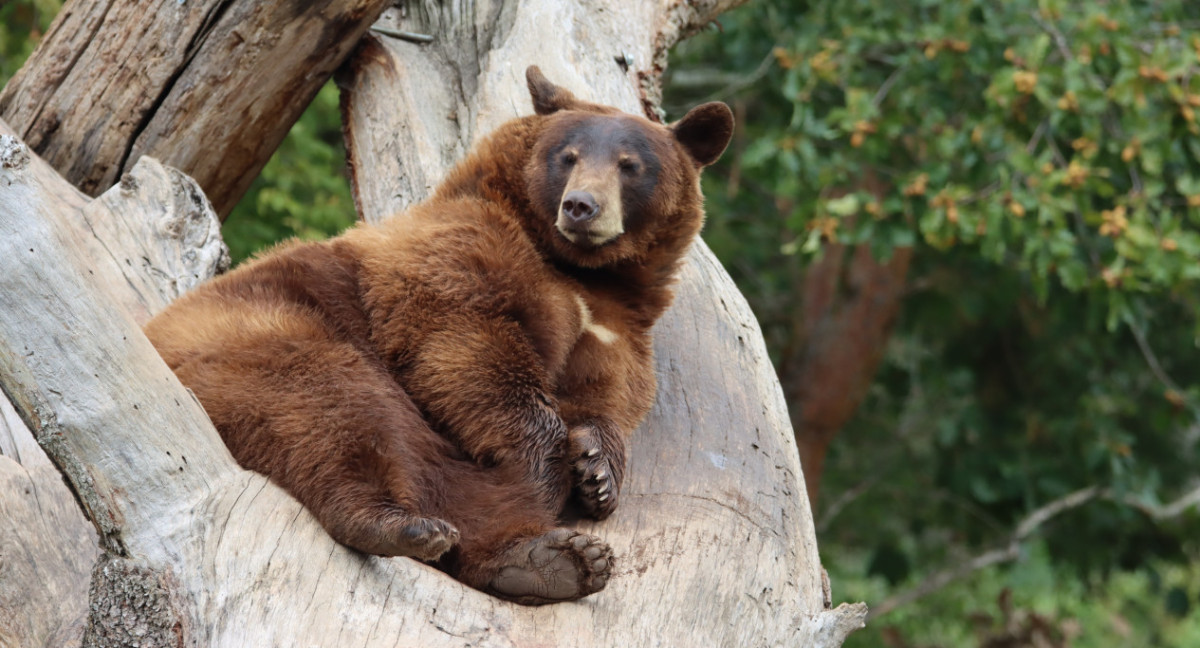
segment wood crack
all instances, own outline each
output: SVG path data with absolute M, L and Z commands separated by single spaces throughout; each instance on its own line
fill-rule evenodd
M 20 136 L 24 140 L 29 141 L 33 128 L 39 124 L 43 113 L 54 93 L 48 93 L 42 99 L 32 117 L 21 128 Z M 87 51 L 87 47 L 79 47 L 71 51 L 71 60 L 63 69 L 62 77 L 58 80 L 59 84 L 68 77 L 83 54 Z M 114 3 L 110 0 L 104 7 L 95 25 L 84 42 L 91 43 L 107 19 L 108 14 Z M 38 139 L 45 142 L 45 135 L 50 135 L 57 127 L 57 123 Z M 0 105 L 0 112 L 6 112 L 6 106 Z M 59 25 L 65 25 L 65 18 Z
M 119 161 L 114 170 L 118 178 L 129 170 L 129 162 L 134 150 L 138 148 L 139 141 L 146 129 L 170 96 L 179 79 L 190 70 L 192 63 L 207 41 L 210 35 L 235 0 L 222 0 L 209 11 L 200 27 L 193 35 L 185 49 L 186 53 L 183 60 L 162 85 L 156 97 L 143 113 L 138 124 L 132 131 L 127 139 Z

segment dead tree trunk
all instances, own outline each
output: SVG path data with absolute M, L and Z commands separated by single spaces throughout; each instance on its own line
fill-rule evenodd
M 237 469 L 202 412 L 141 336 L 137 314 L 154 312 L 137 280 L 159 267 L 126 250 L 152 233 L 188 233 L 165 214 L 183 204 L 187 223 L 211 223 L 213 216 L 189 207 L 199 193 L 189 180 L 150 161 L 139 164 L 121 185 L 91 204 L 10 136 L 0 147 L 0 348 L 0 384 L 55 464 L 96 529 L 104 554 L 92 574 L 87 645 L 127 645 L 136 634 L 141 645 L 310 645 L 779 645 L 838 646 L 866 613 L 859 605 L 826 610 L 811 519 L 779 385 L 770 369 L 757 326 L 737 291 L 703 246 L 694 251 L 678 292 L 677 304 L 657 330 L 660 394 L 654 413 L 635 439 L 623 507 L 597 529 L 620 554 L 617 574 L 606 591 L 583 602 L 532 609 L 499 602 L 412 560 L 366 557 L 334 543 L 300 505 L 260 476 Z M 713 18 L 728 2 L 572 5 L 532 0 L 501 5 L 409 4 L 409 26 L 438 33 L 439 50 L 423 52 L 413 44 L 372 41 L 362 50 L 347 81 L 347 130 L 354 155 L 356 194 L 364 216 L 375 219 L 424 194 L 447 164 L 494 124 L 529 110 L 519 72 L 535 61 L 554 79 L 589 98 L 634 110 L 653 102 L 665 49 L 681 35 Z M 88 227 L 80 211 L 97 204 L 147 228 L 144 234 Z M 377 114 L 369 111 L 406 87 L 395 80 L 437 70 L 429 95 L 412 85 L 413 103 L 396 102 Z M 208 156 L 247 146 L 226 129 L 212 129 Z M 389 164 L 404 157 L 424 166 L 405 166 L 404 194 L 397 201 Z M 192 115 L 216 123 L 231 118 L 216 105 L 204 104 Z M 75 635 L 60 625 L 36 638 L 44 646 Z M 239 67 L 222 83 L 245 84 Z M 29 608 L 16 614 L 48 615 L 52 610 Z M 389 121 L 399 113 L 413 116 L 408 124 Z
M 110 187 L 145 154 L 189 173 L 198 182 L 223 218 L 232 210 L 301 113 L 390 0 L 337 0 L 321 3 L 237 0 L 194 0 L 149 4 L 109 0 L 76 0 L 65 5 L 34 54 L 0 93 L 0 114 L 27 144 L 83 192 L 94 196 Z

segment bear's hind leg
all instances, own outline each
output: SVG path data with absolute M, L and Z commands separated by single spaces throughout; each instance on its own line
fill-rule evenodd
M 438 518 L 419 515 L 397 504 L 383 492 L 373 488 L 370 484 L 339 481 L 326 490 L 318 506 L 305 502 L 329 534 L 340 543 L 368 554 L 387 556 L 407 556 L 426 561 L 435 561 L 459 542 L 459 531 L 455 526 Z
M 430 442 L 450 446 L 431 430 L 406 395 L 377 362 L 367 358 L 352 345 L 328 338 L 320 328 L 310 327 L 304 335 L 284 336 L 280 330 L 236 344 L 230 339 L 218 353 L 202 353 L 172 368 L 201 401 L 239 465 L 264 474 L 304 504 L 336 541 L 369 554 L 435 560 L 458 542 L 459 532 L 452 524 L 427 514 L 420 506 L 426 498 L 430 455 L 440 462 L 444 449 L 426 447 Z
M 453 461 L 447 468 L 447 483 L 454 484 L 454 492 L 433 503 L 432 510 L 457 525 L 461 531 L 461 542 L 438 564 L 447 572 L 466 584 L 504 599 L 527 605 L 537 605 L 578 599 L 603 589 L 609 579 L 613 563 L 611 549 L 597 537 L 557 526 L 557 516 L 543 505 L 537 493 L 531 489 L 517 469 L 503 467 L 485 468 L 468 461 Z
M 540 536 L 525 540 L 498 555 L 493 561 L 499 568 L 486 587 L 486 591 L 518 603 L 536 605 L 578 599 L 603 589 L 609 579 L 613 563 L 611 549 L 597 537 L 564 528 L 555 528 Z

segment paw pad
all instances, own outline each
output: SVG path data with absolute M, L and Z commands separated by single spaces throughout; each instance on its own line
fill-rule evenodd
M 603 589 L 610 577 L 613 561 L 610 548 L 597 537 L 578 533 L 568 529 L 556 529 L 544 535 L 525 542 L 507 553 L 510 563 L 502 568 L 489 586 L 494 593 L 519 603 L 535 605 L 577 599 Z

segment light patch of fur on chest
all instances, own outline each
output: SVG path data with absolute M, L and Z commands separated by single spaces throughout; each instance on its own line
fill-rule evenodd
M 594 321 L 590 309 L 582 296 L 576 295 L 576 301 L 580 311 L 581 324 L 583 333 L 589 333 L 593 335 L 602 343 L 606 345 L 610 345 L 618 339 L 618 335 L 610 329 Z

